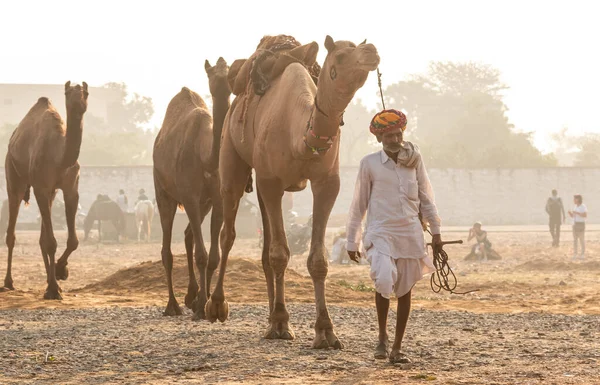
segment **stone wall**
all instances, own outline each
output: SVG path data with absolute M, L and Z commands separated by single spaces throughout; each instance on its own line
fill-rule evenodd
M 430 169 L 429 174 L 436 193 L 437 204 L 445 225 L 469 225 L 478 219 L 488 225 L 511 225 L 546 224 L 547 218 L 543 208 L 552 188 L 557 188 L 568 208 L 572 203 L 572 194 L 581 193 L 590 211 L 589 223 L 600 223 L 599 216 L 594 214 L 600 206 L 600 197 L 597 193 L 600 189 L 600 168 L 543 168 L 541 169 Z M 80 202 L 85 212 L 99 193 L 107 194 L 114 199 L 121 188 L 125 190 L 130 202 L 130 208 L 136 199 L 139 188 L 145 188 L 150 199 L 154 198 L 152 171 L 150 166 L 138 167 L 82 167 L 80 182 Z M 341 168 L 342 187 L 332 215 L 345 215 L 352 199 L 357 168 Z M 294 194 L 294 209 L 301 216 L 308 216 L 312 210 L 312 195 L 309 187 L 304 191 Z M 29 208 L 22 209 L 19 220 L 26 221 L 35 220 L 38 213 L 36 205 L 32 204 Z M 6 196 L 4 168 L 0 172 L 0 196 L 3 200 Z M 256 204 L 256 196 L 253 192 L 249 198 Z

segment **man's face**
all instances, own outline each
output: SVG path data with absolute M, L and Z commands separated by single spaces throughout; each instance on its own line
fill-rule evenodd
M 377 136 L 378 141 L 383 145 L 384 150 L 393 153 L 397 153 L 400 151 L 403 140 L 403 132 L 401 128 L 396 128 L 383 134 Z
M 553 191 L 552 194 L 553 197 L 556 197 L 557 196 L 557 192 L 555 191 Z

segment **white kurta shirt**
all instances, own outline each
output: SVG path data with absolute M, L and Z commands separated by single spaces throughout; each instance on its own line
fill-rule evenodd
M 429 224 L 433 234 L 440 234 L 441 223 L 434 200 L 434 193 L 423 162 L 420 155 L 415 168 L 408 168 L 395 163 L 382 149 L 381 151 L 368 155 L 361 160 L 347 226 L 347 251 L 358 251 L 362 238 L 365 250 L 375 247 L 379 252 L 394 258 L 422 258 L 427 255 L 422 227 L 418 217 L 419 204 L 424 218 Z M 367 219 L 363 238 L 361 236 L 363 219 L 367 212 Z

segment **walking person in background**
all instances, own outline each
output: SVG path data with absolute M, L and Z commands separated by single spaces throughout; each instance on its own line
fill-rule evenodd
M 562 200 L 558 197 L 557 190 L 553 188 L 552 192 L 552 196 L 548 198 L 545 209 L 549 216 L 549 224 L 550 232 L 553 240 L 552 247 L 559 247 L 560 239 L 560 230 L 561 224 L 565 222 L 565 212 Z
M 585 223 L 587 216 L 587 207 L 583 204 L 583 200 L 582 195 L 574 195 L 574 202 L 575 206 L 573 210 L 568 212 L 570 217 L 573 218 L 573 226 L 574 248 L 574 254 L 573 259 L 574 261 L 580 258 L 583 262 L 585 253 Z M 582 254 L 578 255 L 578 241 L 581 245 L 581 253 Z
M 128 199 L 123 189 L 119 189 L 119 194 L 116 200 L 117 203 L 120 208 L 124 213 L 128 213 Z

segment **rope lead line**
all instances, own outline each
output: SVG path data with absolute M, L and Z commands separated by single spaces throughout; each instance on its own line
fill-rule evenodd
M 462 240 L 454 241 L 442 242 L 442 246 L 439 251 L 435 250 L 432 243 L 427 245 L 432 246 L 433 254 L 433 263 L 436 270 L 431 276 L 430 281 L 432 292 L 439 293 L 444 290 L 452 294 L 457 294 L 462 295 L 478 291 L 479 289 L 472 290 L 464 292 L 455 292 L 457 285 L 457 279 L 448 262 L 449 258 L 445 250 L 443 250 L 443 246 L 449 244 L 463 244 Z M 427 232 L 432 235 L 428 228 Z
M 381 77 L 382 75 L 379 70 L 379 68 L 377 68 L 378 84 L 379 87 L 382 104 L 382 106 L 384 110 L 386 109 L 384 99 L 382 87 Z

